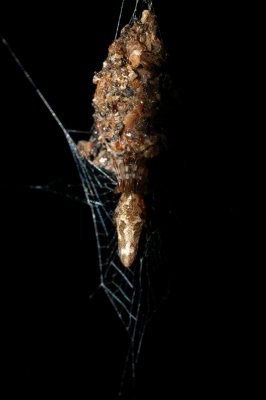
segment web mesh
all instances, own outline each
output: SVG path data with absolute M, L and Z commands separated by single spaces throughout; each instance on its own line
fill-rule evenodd
M 75 143 L 67 132 L 64 132 L 77 166 L 87 202 L 91 209 L 95 231 L 98 253 L 100 273 L 100 286 L 105 292 L 129 335 L 130 345 L 128 359 L 133 377 L 135 373 L 135 366 L 137 362 L 146 325 L 158 306 L 158 297 L 152 281 L 159 269 L 160 259 L 160 234 L 154 220 L 154 207 L 151 203 L 147 223 L 142 236 L 138 258 L 131 268 L 125 268 L 119 260 L 116 229 L 112 217 L 117 204 L 118 197 L 114 191 L 117 183 L 114 176 L 97 167 L 89 161 L 80 157 Z

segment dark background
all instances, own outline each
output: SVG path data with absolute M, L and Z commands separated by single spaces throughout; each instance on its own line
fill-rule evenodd
M 254 392 L 260 377 L 260 371 L 256 367 L 260 354 L 262 287 L 262 269 L 265 263 L 262 253 L 265 237 L 265 166 L 263 148 L 256 134 L 263 131 L 256 126 L 257 99 L 252 90 L 257 87 L 251 60 L 250 20 L 239 11 L 178 5 L 174 11 L 171 1 L 155 2 L 161 34 L 169 53 L 169 67 L 178 96 L 170 105 L 167 125 L 169 149 L 162 166 L 160 178 L 164 185 L 163 194 L 166 199 L 165 220 L 170 220 L 168 233 L 169 249 L 168 262 L 171 272 L 171 294 L 148 327 L 143 346 L 137 385 L 137 400 L 157 395 L 166 399 L 175 396 L 184 399 L 196 395 L 214 398 L 220 395 Z M 73 398 L 115 398 L 127 348 L 126 335 L 111 305 L 100 290 L 90 301 L 89 296 L 98 284 L 97 252 L 89 209 L 64 197 L 27 189 L 28 185 L 49 183 L 55 179 L 75 176 L 75 167 L 65 138 L 2 44 L 1 47 L 1 160 L 2 294 L 2 318 L 4 365 L 8 389 L 33 398 L 69 395 Z M 57 114 L 67 128 L 89 130 L 92 120 L 93 73 L 100 69 L 109 45 L 114 38 L 121 1 L 88 3 L 88 10 L 82 5 L 55 7 L 46 3 L 1 9 L 1 31 Z M 126 1 L 122 25 L 130 19 L 134 3 Z

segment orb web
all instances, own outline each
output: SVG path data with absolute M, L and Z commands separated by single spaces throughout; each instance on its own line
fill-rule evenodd
M 81 157 L 74 141 L 66 130 L 65 134 L 77 167 L 85 195 L 86 202 L 90 206 L 94 225 L 98 254 L 100 277 L 99 287 L 103 289 L 106 295 L 113 306 L 117 315 L 128 333 L 129 341 L 129 350 L 127 358 L 126 367 L 130 367 L 133 378 L 135 374 L 135 367 L 137 363 L 146 326 L 158 306 L 159 298 L 155 288 L 161 259 L 160 254 L 160 232 L 156 224 L 155 214 L 156 210 L 155 200 L 152 196 L 150 203 L 150 210 L 145 228 L 141 238 L 139 255 L 131 268 L 125 268 L 119 259 L 117 241 L 117 234 L 113 219 L 113 214 L 117 205 L 118 196 L 114 193 L 117 183 L 114 175 L 96 166 L 86 159 Z

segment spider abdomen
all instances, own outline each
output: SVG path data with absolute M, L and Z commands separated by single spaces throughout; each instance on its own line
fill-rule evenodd
M 138 194 L 130 193 L 129 194 L 123 193 L 120 198 L 118 205 L 115 211 L 114 218 L 114 222 L 116 226 L 117 230 L 118 238 L 118 246 L 119 256 L 122 263 L 125 267 L 130 267 L 134 261 L 136 257 L 138 249 L 138 245 L 143 225 L 145 221 L 145 206 L 144 201 L 142 195 Z

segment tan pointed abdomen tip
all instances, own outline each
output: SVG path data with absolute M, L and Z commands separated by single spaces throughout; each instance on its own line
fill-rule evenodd
M 114 214 L 114 221 L 116 225 L 118 237 L 118 243 L 119 257 L 123 265 L 127 268 L 131 266 L 136 258 L 138 249 L 138 245 L 143 224 L 145 220 L 144 213 L 144 202 L 142 197 L 140 194 L 132 193 L 123 193 L 120 198 L 119 202 Z
M 129 253 L 128 249 L 120 249 L 119 255 L 121 262 L 122 263 L 124 267 L 129 268 L 133 263 L 136 257 L 136 251 L 133 251 L 133 249 L 129 249 L 131 250 Z

